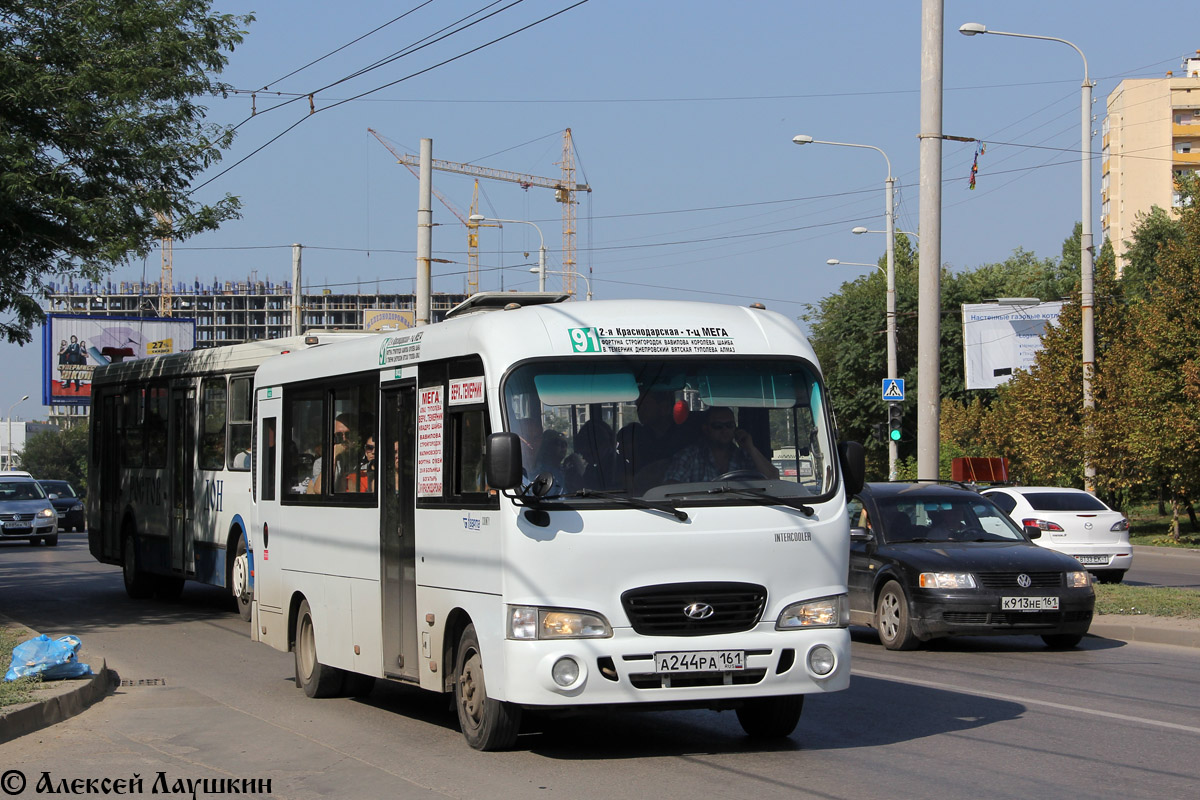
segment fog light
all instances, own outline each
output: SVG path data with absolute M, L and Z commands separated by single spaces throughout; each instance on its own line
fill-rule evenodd
M 555 662 L 552 668 L 552 677 L 556 684 L 562 687 L 567 687 L 572 685 L 578 680 L 580 673 L 580 669 L 578 664 L 573 658 L 567 657 L 562 657 Z
M 834 654 L 828 646 L 824 645 L 817 645 L 810 650 L 808 654 L 808 662 L 809 668 L 815 675 L 822 676 L 830 674 L 834 669 L 836 662 Z

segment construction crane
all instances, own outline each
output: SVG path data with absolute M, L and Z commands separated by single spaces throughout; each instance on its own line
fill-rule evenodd
M 432 160 L 432 169 L 477 177 L 516 183 L 525 189 L 532 187 L 549 188 L 555 190 L 555 199 L 563 205 L 563 233 L 562 265 L 564 292 L 575 294 L 576 234 L 576 193 L 581 192 L 592 192 L 590 185 L 575 183 L 575 170 L 571 128 L 567 128 L 564 133 L 562 162 L 558 162 L 562 170 L 561 178 L 556 179 L 437 159 Z M 369 132 L 377 138 L 396 158 L 398 162 L 412 170 L 420 165 L 419 156 L 398 152 L 374 129 L 368 128 Z M 468 219 L 463 221 L 470 233 L 477 233 Z M 472 214 L 477 213 L 476 201 L 473 201 Z M 449 208 L 447 200 L 437 195 Z
M 173 238 L 170 234 L 172 219 L 168 214 L 161 212 L 155 212 L 156 218 L 163 227 L 165 234 L 160 241 L 160 245 L 162 261 L 160 282 L 159 317 L 169 317 L 173 316 L 172 288 L 173 284 Z

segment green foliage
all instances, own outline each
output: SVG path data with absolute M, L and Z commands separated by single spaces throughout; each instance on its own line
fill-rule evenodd
M 1141 615 L 1195 619 L 1200 618 L 1200 591 L 1170 587 L 1135 586 L 1124 584 L 1095 584 L 1094 588 L 1096 595 L 1096 605 L 1095 610 L 1096 614 Z
M 87 465 L 88 427 L 84 424 L 67 429 L 42 432 L 29 437 L 18 459 L 19 468 L 28 471 L 38 479 L 68 480 L 79 493 L 87 489 Z
M 0 316 L 0 337 L 22 344 L 31 340 L 30 327 L 43 318 L 37 299 L 48 276 L 67 275 L 95 279 L 132 257 L 143 257 L 166 230 L 155 213 L 169 216 L 172 235 L 179 241 L 237 216 L 238 200 L 230 195 L 212 205 L 198 204 L 188 196 L 193 177 L 218 161 L 233 139 L 233 129 L 204 123 L 205 109 L 194 101 L 199 97 L 222 94 L 229 88 L 211 78 L 227 65 L 226 53 L 242 41 L 241 27 L 254 18 L 210 13 L 211 0 L 0 0 Z

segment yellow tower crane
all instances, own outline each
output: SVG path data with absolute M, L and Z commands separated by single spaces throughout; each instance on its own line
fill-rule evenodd
M 563 244 L 562 259 L 564 292 L 575 294 L 576 215 L 575 206 L 579 203 L 575 196 L 579 192 L 592 192 L 589 185 L 576 183 L 572 137 L 571 128 L 564 130 L 562 170 L 561 178 L 556 179 L 437 159 L 432 160 L 432 169 L 477 177 L 518 183 L 525 190 L 532 186 L 554 189 L 556 201 L 563 205 Z M 396 158 L 398 163 L 412 170 L 420 165 L 419 156 L 398 152 L 381 134 L 368 127 L 369 132 L 377 138 Z M 471 223 L 468 219 L 463 221 L 468 228 L 470 241 L 477 241 L 477 223 Z M 435 195 L 454 212 L 453 207 L 435 190 Z M 477 193 L 472 205 L 472 215 L 477 213 Z M 478 280 L 476 263 L 476 287 Z

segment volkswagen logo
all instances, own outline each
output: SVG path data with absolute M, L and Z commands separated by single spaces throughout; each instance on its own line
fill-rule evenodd
M 713 608 L 710 604 L 702 602 L 697 602 L 689 605 L 683 609 L 683 613 L 689 618 L 695 620 L 702 620 L 710 618 L 715 613 Z
M 1032 581 L 1030 576 L 1024 573 L 1020 573 L 1017 577 L 1016 581 L 1019 586 L 1023 588 L 1030 588 Z

